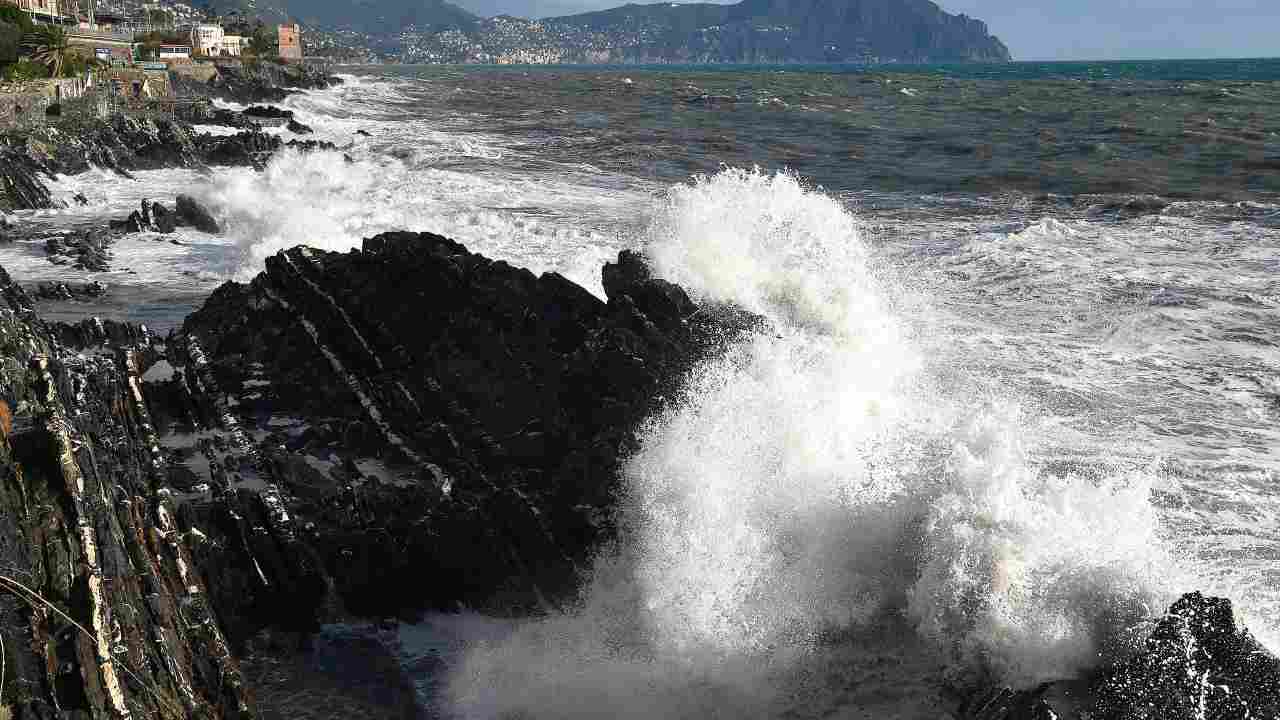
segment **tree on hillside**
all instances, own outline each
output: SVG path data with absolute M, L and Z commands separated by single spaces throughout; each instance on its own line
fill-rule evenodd
M 16 62 L 23 32 L 19 26 L 0 20 L 0 66 Z
M 278 35 L 274 27 L 266 26 L 260 23 L 255 26 L 249 41 L 249 47 L 253 54 L 259 57 L 272 57 L 279 54 L 278 45 Z
M 0 1 L 0 22 L 5 22 L 20 27 L 23 33 L 31 31 L 33 27 L 33 23 L 29 14 L 25 12 L 15 5 L 7 4 Z
M 59 77 L 67 58 L 69 45 L 66 33 L 61 27 L 49 25 L 40 25 L 27 34 L 23 41 L 23 52 L 33 60 L 49 69 L 51 77 Z

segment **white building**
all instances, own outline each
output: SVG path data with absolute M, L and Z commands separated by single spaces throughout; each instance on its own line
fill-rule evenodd
M 237 35 L 224 35 L 222 43 L 222 55 L 234 57 L 239 57 L 242 53 L 243 48 L 247 46 L 248 38 Z
M 158 53 L 159 60 L 190 60 L 192 49 L 188 46 L 166 45 L 160 45 Z
M 219 25 L 213 24 L 197 24 L 192 30 L 192 45 L 196 55 L 213 56 L 218 56 L 222 54 L 224 40 L 225 36 L 223 28 Z

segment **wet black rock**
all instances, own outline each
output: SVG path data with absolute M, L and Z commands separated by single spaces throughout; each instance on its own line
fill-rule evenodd
M 180 195 L 176 197 L 175 210 L 179 225 L 193 227 L 205 233 L 214 234 L 220 233 L 221 229 L 216 220 L 208 210 L 192 197 L 185 195 Z
M 1100 669 L 1092 676 L 1018 692 L 1003 688 L 971 694 L 961 707 L 960 720 L 1241 720 L 1247 718 L 1280 718 L 1280 661 L 1237 623 L 1231 601 L 1194 592 L 1183 596 L 1154 624 L 1144 643 L 1120 662 Z
M 389 233 L 367 240 L 362 251 L 343 254 L 297 248 L 268 259 L 266 270 L 249 285 L 225 284 L 187 322 L 171 347 L 186 348 L 177 362 L 187 382 L 157 403 L 156 415 L 175 423 L 220 428 L 225 412 L 206 397 L 230 397 L 238 423 L 256 426 L 267 439 L 218 458 L 219 466 L 261 477 L 280 490 L 279 498 L 258 509 L 251 494 L 238 492 L 234 514 L 213 505 L 189 509 L 190 522 L 226 546 L 244 547 L 242 536 L 261 539 L 250 554 L 264 560 L 269 587 L 298 587 L 281 606 L 278 592 L 254 588 L 255 570 L 233 554 L 207 557 L 220 574 L 244 577 L 244 585 L 221 600 L 257 609 L 229 614 L 302 620 L 301 606 L 319 612 L 336 607 L 367 617 L 395 616 L 426 608 L 482 607 L 507 611 L 531 611 L 566 598 L 577 585 L 578 571 L 601 541 L 611 537 L 619 458 L 634 446 L 636 425 L 676 392 L 679 377 L 692 363 L 754 326 L 759 319 L 728 308 L 696 307 L 678 287 L 646 276 L 636 255 L 625 255 L 609 273 L 611 293 L 607 303 L 555 273 L 537 275 L 469 252 L 458 243 L 430 234 Z M 273 422 L 302 422 L 299 432 L 275 436 Z M 404 577 L 431 578 L 413 592 L 405 592 Z M 252 519 L 253 532 L 238 530 L 232 516 Z M 295 557 L 314 558 L 301 564 L 319 576 L 300 575 Z
M 280 119 L 292 119 L 294 115 L 292 111 L 286 110 L 272 106 L 251 106 L 242 111 L 242 115 L 251 118 L 258 118 L 275 120 Z
M 191 84 L 184 86 L 184 90 L 247 105 L 280 102 L 298 90 L 323 89 L 342 83 L 341 79 L 327 74 L 318 68 L 297 64 L 281 64 L 264 61 L 246 64 L 241 67 L 226 67 L 220 68 L 218 77 L 208 84 Z
M 1224 598 L 1207 597 L 1197 592 L 1185 595 L 1172 606 L 1167 615 L 1158 621 L 1141 654 L 1103 673 L 1096 685 L 1097 702 L 1094 717 L 1098 720 L 1186 720 L 1205 718 L 1280 718 L 1280 660 L 1269 652 L 1244 628 L 1237 624 L 1232 603 Z
M 3 716 L 20 719 L 133 717 L 138 720 L 174 718 L 252 718 L 251 701 L 180 531 L 157 464 L 155 434 L 139 394 L 138 358 L 147 353 L 151 339 L 139 331 L 114 333 L 121 345 L 106 349 L 112 334 L 102 322 L 68 332 L 84 342 L 79 348 L 67 345 L 62 330 L 39 321 L 26 294 L 0 269 L 0 481 L 0 634 L 4 639 Z
M 222 137 L 193 132 L 188 124 L 178 121 L 117 115 L 107 120 L 67 121 L 61 124 L 0 136 L 0 210 L 51 208 L 55 203 L 45 184 L 45 179 L 58 174 L 77 174 L 95 167 L 113 170 L 128 178 L 131 170 L 214 165 L 262 165 L 267 155 L 281 147 L 280 140 L 252 129 L 231 137 Z
M 286 126 L 289 131 L 298 134 L 309 134 L 313 133 L 313 129 L 311 127 L 296 121 L 291 116 Z
M 34 298 L 42 300 L 78 300 L 82 301 L 98 299 L 105 296 L 109 286 L 97 281 L 86 283 L 44 282 L 38 283 L 28 291 Z
M 45 250 L 51 263 L 62 265 L 71 265 L 79 269 L 100 272 L 108 270 L 111 257 L 109 250 L 111 239 L 107 232 L 99 230 L 78 230 L 62 235 L 49 236 L 45 241 Z
M 337 151 L 338 149 L 334 144 L 328 141 L 310 140 L 291 140 L 283 145 L 285 147 L 295 149 L 305 152 L 326 151 Z
M 151 232 L 165 234 L 175 232 L 177 225 L 177 219 L 174 213 L 166 208 L 163 204 L 145 199 L 141 201 L 140 210 L 134 211 L 125 221 L 112 221 L 111 227 L 126 233 Z

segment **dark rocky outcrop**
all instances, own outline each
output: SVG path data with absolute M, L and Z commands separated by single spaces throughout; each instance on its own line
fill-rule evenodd
M 296 121 L 291 117 L 286 124 L 286 129 L 296 134 L 310 134 L 314 132 L 311 127 Z
M 78 174 L 93 166 L 111 169 L 126 175 L 133 170 L 208 165 L 261 165 L 267 156 L 283 145 L 278 138 L 250 129 L 229 138 L 197 133 L 183 122 L 116 115 L 108 120 L 93 120 L 0 136 L 0 210 L 53 208 L 54 202 L 44 183 L 44 178 L 57 174 Z
M 1280 660 L 1258 643 L 1247 630 L 1237 625 L 1230 600 L 1194 593 L 1182 596 L 1154 626 L 1143 646 L 1122 662 L 1100 669 L 1094 676 L 1067 683 L 1047 684 L 1030 691 L 1018 692 L 1000 689 L 974 694 L 963 704 L 959 720 L 1237 720 L 1280 717 Z
M 111 335 L 103 326 L 61 334 L 37 319 L 25 294 L 0 269 L 0 569 L 0 633 L 5 672 L 0 693 L 0 715 L 9 718 L 248 718 L 254 715 L 236 663 L 224 639 L 169 502 L 157 442 L 140 391 L 139 365 L 153 350 L 144 332 L 117 333 L 132 343 L 104 351 L 92 349 Z M 87 342 L 77 348 L 65 343 L 76 337 Z
M 196 200 L 186 195 L 178 195 L 175 204 L 175 211 L 180 225 L 193 227 L 203 232 L 211 234 L 217 234 L 221 232 L 221 228 L 210 212 Z
M 63 235 L 50 236 L 45 241 L 45 249 L 50 261 L 56 264 L 69 264 L 79 269 L 100 272 L 108 270 L 111 257 L 109 249 L 113 239 L 107 232 L 99 230 L 76 230 Z
M 89 301 L 104 297 L 108 291 L 108 286 L 97 281 L 86 283 L 42 282 L 29 289 L 30 295 L 37 299 L 44 300 L 67 300 Z
M 251 118 L 259 118 L 277 120 L 292 119 L 294 115 L 292 111 L 286 110 L 273 106 L 262 106 L 257 105 L 249 107 L 242 111 L 243 116 Z
M 554 273 L 539 275 L 485 258 L 435 234 L 387 233 L 346 254 L 298 248 L 276 255 L 250 284 L 226 283 L 163 345 L 138 326 L 89 319 L 74 325 L 42 323 L 25 293 L 0 270 L 0 635 L 5 664 L 0 710 L 18 718 L 135 718 L 252 718 L 259 688 L 266 717 L 288 717 L 293 693 L 305 693 L 371 718 L 379 696 L 387 717 L 413 717 L 412 692 L 379 640 L 368 634 L 337 639 L 364 673 L 316 665 L 320 623 L 354 617 L 411 617 L 421 609 L 465 606 L 509 613 L 536 612 L 570 596 L 593 549 L 612 538 L 618 460 L 634 447 L 636 425 L 660 408 L 691 364 L 762 325 L 761 319 L 730 308 L 696 304 L 677 286 L 654 277 L 640 255 L 626 251 L 601 271 L 607 302 Z M 1280 662 L 1236 623 L 1229 601 L 1196 594 L 1180 599 L 1131 653 L 1091 676 L 1021 692 L 997 688 L 969 694 L 956 713 L 961 720 L 1215 720 L 1280 717 Z M 247 684 L 236 658 L 248 658 L 253 682 Z
M 253 605 L 253 614 L 297 622 L 334 608 L 372 617 L 464 604 L 508 611 L 533 610 L 564 597 L 576 586 L 578 567 L 610 532 L 618 459 L 633 444 L 632 431 L 696 358 L 719 347 L 755 319 L 727 309 L 696 308 L 678 287 L 646 277 L 636 256 L 623 254 L 619 268 L 608 270 L 610 298 L 607 303 L 552 272 L 541 276 L 481 257 L 438 235 L 393 233 L 366 240 L 363 251 L 340 255 L 298 248 L 269 259 L 266 271 L 248 285 L 226 284 L 186 322 L 169 360 L 182 369 L 183 383 L 170 384 L 156 402 L 158 423 L 227 429 L 223 420 L 230 411 L 244 431 L 267 439 L 209 450 L 219 467 L 214 487 L 234 487 L 251 474 L 273 484 L 280 496 L 269 501 L 240 489 L 234 493 L 234 514 L 215 505 L 190 505 L 183 518 L 225 547 L 249 548 L 274 588 L 291 587 L 286 606 L 271 608 L 280 598 L 260 595 L 252 568 L 233 569 L 237 554 L 212 552 L 200 561 L 221 575 L 240 573 L 246 585 L 221 599 L 230 605 Z M 402 592 L 405 577 L 430 578 L 417 594 Z M 291 433 L 272 432 L 283 423 L 297 425 Z
M 245 64 L 241 67 L 224 66 L 220 68 L 218 77 L 206 84 L 186 80 L 180 89 L 182 92 L 220 98 L 229 101 L 246 105 L 280 102 L 298 90 L 322 89 L 342 83 L 341 79 L 328 74 L 317 68 L 301 64 L 284 64 L 264 61 Z
M 174 232 L 178 223 L 176 214 L 168 209 L 161 203 L 145 199 L 141 201 L 140 209 L 135 211 L 124 221 L 111 221 L 112 229 L 126 233 L 152 232 L 166 234 Z
M 1182 596 L 1157 623 L 1141 653 L 1118 666 L 1105 670 L 1095 685 L 1096 704 L 1095 719 L 1114 720 L 1205 718 L 1280 718 L 1280 660 L 1270 653 L 1245 629 L 1237 625 L 1231 602 L 1224 598 L 1207 597 L 1197 592 Z

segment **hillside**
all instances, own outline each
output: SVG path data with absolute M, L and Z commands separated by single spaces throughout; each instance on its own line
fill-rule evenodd
M 345 30 L 357 33 L 365 46 L 402 62 L 455 63 L 821 63 L 825 62 L 892 63 L 1004 62 L 1011 59 L 1007 47 L 978 19 L 947 13 L 930 0 L 746 0 L 730 6 L 707 3 L 627 5 L 606 10 L 534 21 L 505 15 L 484 20 L 444 0 L 207 0 L 220 13 L 236 9 L 274 21 L 293 18 L 316 30 Z
M 615 48 L 616 60 L 627 61 L 752 62 L 829 62 L 870 60 L 908 62 L 1009 61 L 1010 54 L 1002 42 L 990 34 L 984 22 L 961 15 L 950 15 L 930 0 L 746 0 L 734 5 L 692 4 L 627 5 L 609 10 L 548 19 L 548 25 L 584 28 L 596 33 L 627 38 Z

